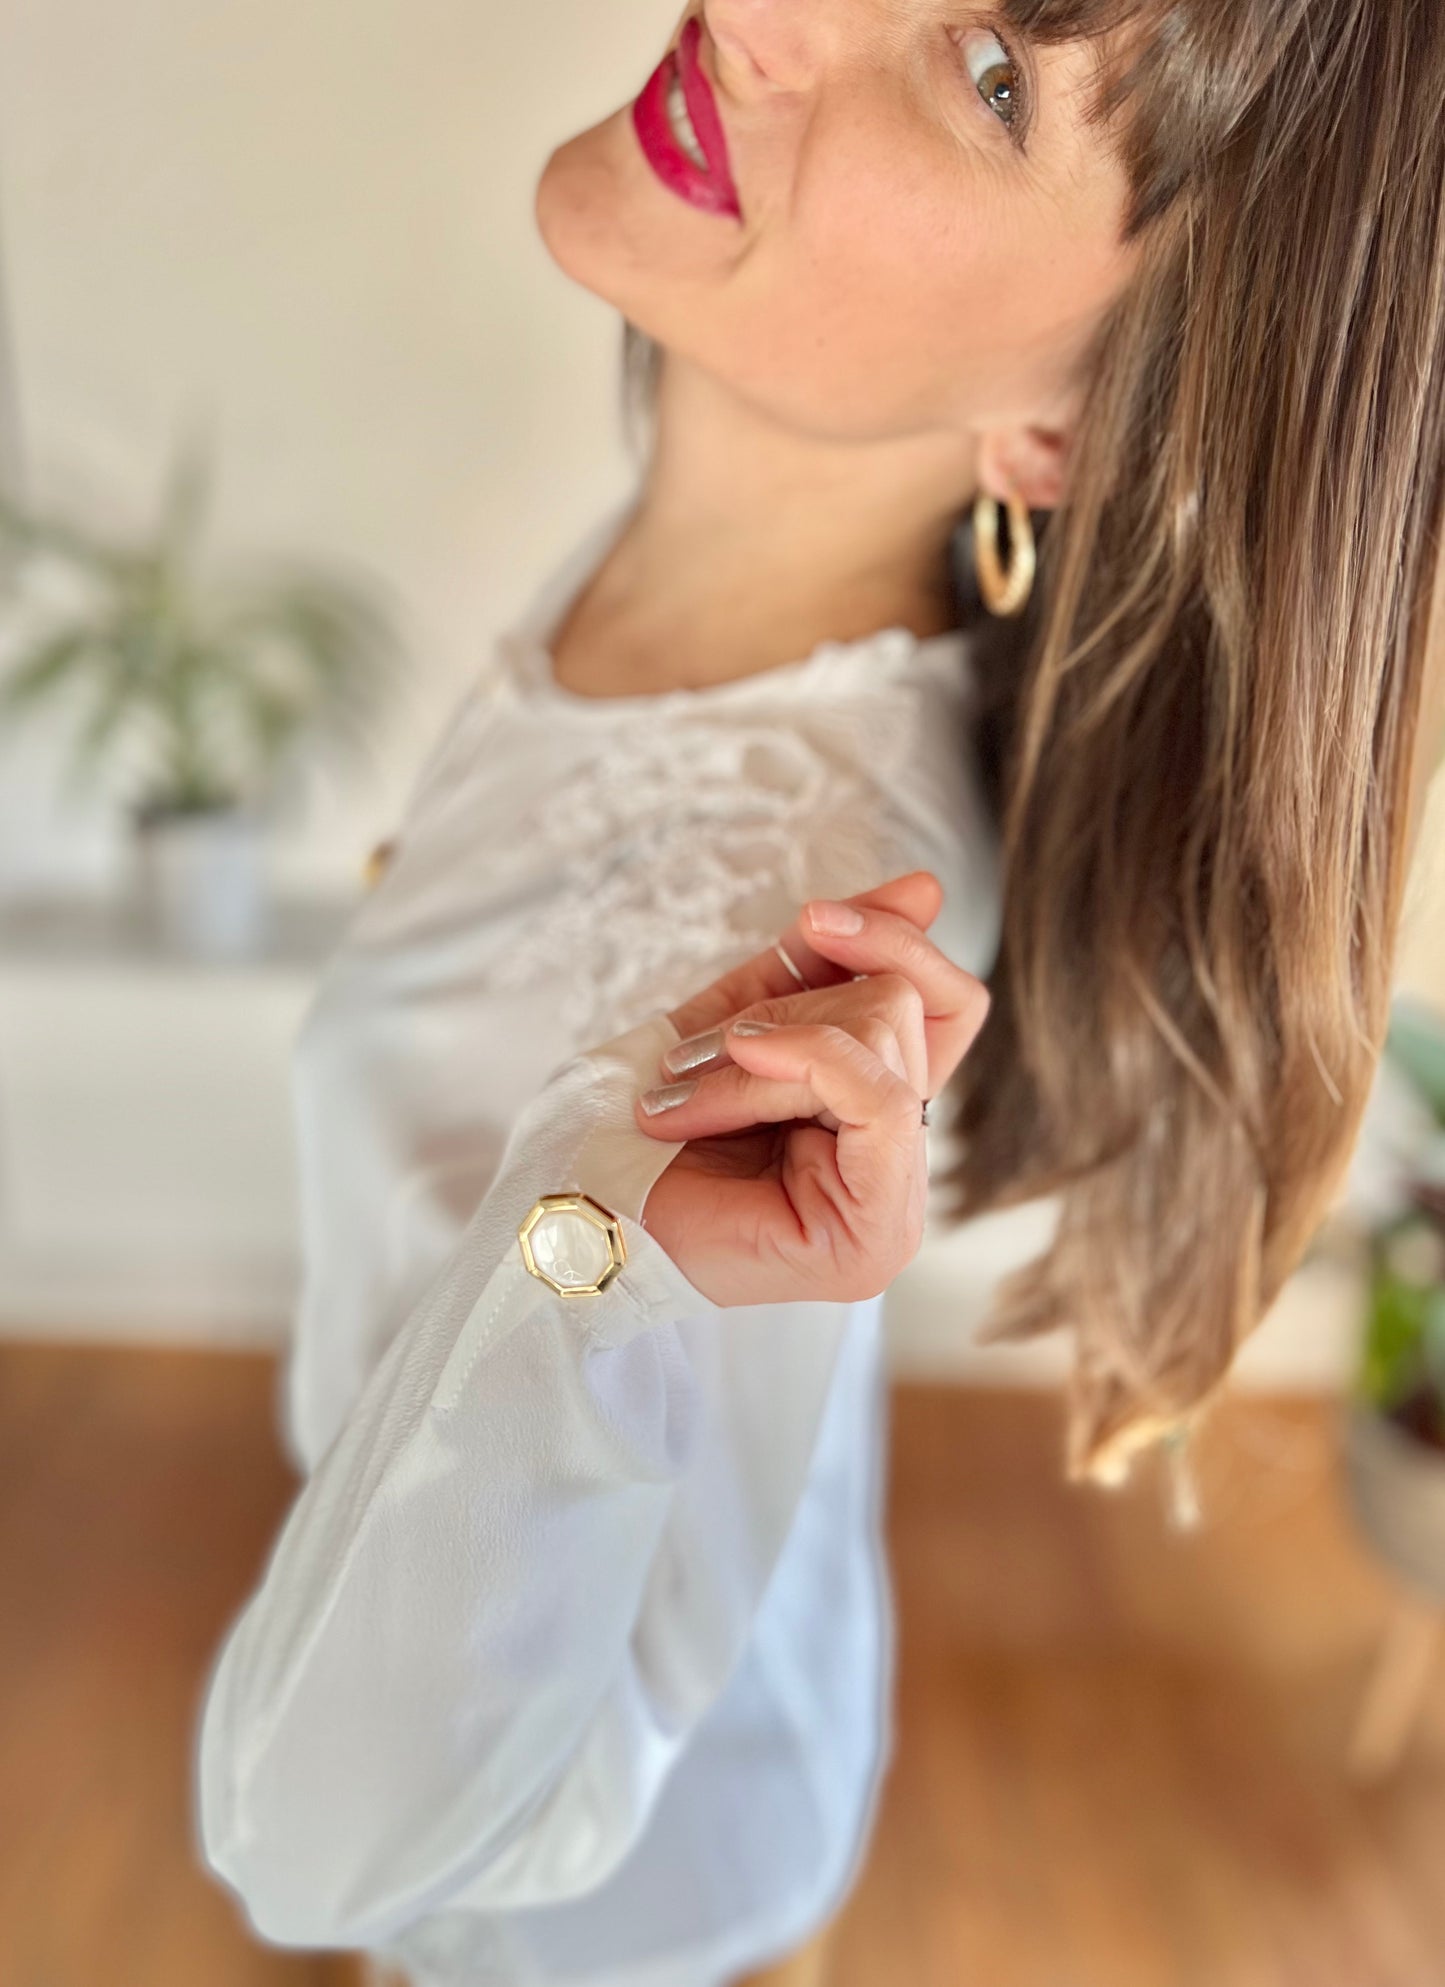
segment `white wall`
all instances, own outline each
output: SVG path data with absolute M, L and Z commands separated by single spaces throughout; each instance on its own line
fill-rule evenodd
M 345 878 L 388 819 L 422 747 L 545 559 L 623 487 L 629 475 L 616 413 L 617 318 L 555 270 L 533 231 L 532 188 L 550 147 L 635 95 L 676 19 L 674 0 L 527 0 L 525 7 L 464 0 L 250 0 L 210 7 L 183 0 L 0 0 L 0 218 L 19 384 L 19 420 L 32 490 L 143 516 L 171 438 L 196 415 L 212 418 L 223 472 L 218 537 L 227 547 L 316 549 L 366 568 L 396 590 L 411 638 L 415 672 L 371 789 L 339 796 L 332 782 L 280 866 L 294 879 Z M 116 858 L 105 820 L 57 819 L 47 798 L 52 759 L 30 735 L 0 748 L 0 883 L 59 874 L 104 878 Z
M 326 785 L 278 865 L 290 880 L 349 884 L 470 671 L 547 562 L 628 480 L 617 412 L 617 321 L 552 267 L 532 229 L 532 188 L 550 146 L 632 96 L 676 20 L 676 0 L 534 0 L 507 6 L 458 0 L 247 0 L 211 7 L 184 0 L 0 0 L 0 210 L 24 460 L 33 492 L 140 517 L 184 422 L 209 416 L 220 449 L 222 546 L 316 550 L 361 567 L 395 590 L 415 665 L 374 781 L 349 793 Z M 229 1334 L 282 1328 L 295 1247 L 285 1145 L 284 1054 L 301 989 L 246 976 L 169 994 L 163 985 L 69 992 L 26 971 L 0 990 L 0 1230 L 0 1327 Z M 1016 1371 L 1002 1353 L 970 1358 L 966 1336 L 988 1269 L 1031 1243 L 1027 1214 L 931 1247 L 897 1293 L 899 1359 L 921 1371 Z M 55 752 L 30 734 L 0 747 L 0 889 L 46 878 L 106 878 L 119 852 L 106 812 L 62 818 L 51 799 Z M 1437 790 L 1405 963 L 1405 982 L 1445 995 L 1445 791 Z M 1334 1369 L 1345 1329 L 1306 1294 L 1265 1347 L 1271 1374 L 1309 1378 Z

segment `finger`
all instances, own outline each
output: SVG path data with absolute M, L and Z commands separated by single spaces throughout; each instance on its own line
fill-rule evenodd
M 836 1132 L 841 1121 L 805 1080 L 794 1075 L 774 1079 L 747 1069 L 745 1055 L 709 1070 L 658 1083 L 637 1099 L 636 1122 L 655 1136 L 671 1139 L 693 1139 L 731 1134 L 758 1125 L 817 1118 L 825 1129 Z M 884 1021 L 872 1015 L 863 1017 L 854 1035 L 880 1063 L 907 1081 L 905 1058 L 897 1037 Z M 831 1024 L 818 1024 L 812 1032 L 846 1033 Z M 921 1101 L 916 1111 L 921 1123 Z
M 664 1169 L 648 1199 L 654 1215 L 687 1260 L 687 1274 L 706 1292 L 714 1280 L 724 1302 L 768 1301 L 778 1295 L 853 1300 L 880 1294 L 917 1251 L 923 1233 L 928 1197 L 927 1143 L 916 1092 L 856 1037 L 837 1027 L 786 1026 L 738 1040 L 737 1053 L 758 1066 L 750 1074 L 797 1087 L 775 1109 L 821 1101 L 840 1118 L 836 1136 L 805 1120 L 784 1126 L 771 1140 L 771 1164 L 745 1178 L 728 1169 L 728 1138 L 705 1139 L 684 1149 L 686 1163 Z M 745 1133 L 737 1144 L 751 1148 L 758 1142 Z
M 830 1026 L 798 1026 L 740 1039 L 739 1055 L 771 1067 L 750 1073 L 773 1080 L 778 1115 L 816 1101 L 831 1107 L 840 1120 L 834 1136 L 805 1121 L 783 1132 L 781 1172 L 727 1183 L 726 1193 L 708 1203 L 714 1232 L 703 1236 L 703 1255 L 722 1253 L 735 1303 L 737 1266 L 767 1236 L 765 1255 L 772 1275 L 789 1264 L 803 1269 L 818 1293 L 852 1297 L 879 1293 L 915 1253 L 921 1239 L 928 1195 L 927 1148 L 918 1094 L 856 1037 Z M 657 1185 L 666 1195 L 669 1181 L 685 1202 L 694 1182 L 668 1168 Z M 755 1107 L 766 1110 L 760 1085 L 754 1091 Z M 680 1128 L 669 1125 L 663 1136 L 677 1136 Z
M 860 1223 L 888 1222 L 909 1200 L 920 1169 L 926 1174 L 925 1140 L 921 1119 L 921 1098 L 906 1080 L 848 1031 L 825 1025 L 781 1027 L 761 1035 L 739 1037 L 733 1050 L 760 1076 L 805 1084 L 823 1107 L 837 1115 L 836 1172 Z
M 859 974 L 846 986 L 763 1001 L 732 1019 L 718 1033 L 725 1049 L 739 1021 L 794 1025 L 811 1021 L 829 1021 L 857 1036 L 913 1086 L 921 1097 L 928 1097 L 928 1040 L 924 1034 L 924 1015 L 918 990 L 900 974 Z
M 811 900 L 800 915 L 815 948 L 830 954 L 841 968 L 870 975 L 895 972 L 913 985 L 922 1002 L 928 1065 L 926 1096 L 938 1094 L 984 1025 L 992 997 L 983 982 L 950 959 L 915 923 L 885 907 Z M 851 921 L 850 914 L 859 921 L 855 931 L 830 928 Z
M 845 1294 L 853 1298 L 879 1294 L 915 1256 L 923 1240 L 929 1197 L 929 1181 L 925 1147 L 920 1142 L 911 1162 L 905 1159 L 889 1177 L 881 1196 L 861 1202 L 843 1184 L 838 1169 L 838 1139 L 805 1124 L 786 1133 L 778 1182 L 805 1233 L 838 1237 L 828 1245 L 828 1252 L 846 1278 Z
M 756 1002 L 800 991 L 799 985 L 771 944 L 729 971 L 669 1014 L 680 1036 L 688 1036 L 726 1020 Z M 842 901 L 861 906 L 875 906 L 927 927 L 936 917 L 942 902 L 942 887 L 937 877 L 925 869 L 904 874 Z M 779 941 L 811 987 L 845 983 L 856 969 L 845 968 L 814 947 L 799 917 L 780 934 Z
M 873 1034 L 881 1032 L 901 1053 L 901 1063 L 891 1060 L 922 1095 L 929 1095 L 929 1061 L 921 996 L 910 980 L 894 971 L 874 975 L 857 974 L 847 984 L 756 1002 L 728 1021 L 665 1047 L 659 1059 L 659 1068 L 669 1078 L 699 1074 L 727 1062 L 733 1029 L 741 1022 L 768 1026 L 829 1023 L 846 1028 L 882 1054 Z
M 669 1081 L 641 1093 L 634 1104 L 638 1126 L 653 1137 L 674 1141 L 722 1137 L 756 1127 L 819 1118 L 824 1107 L 806 1082 L 760 1078 L 740 1066 L 730 1065 L 703 1076 Z M 824 1129 L 837 1130 L 837 1120 Z
M 925 930 L 935 921 L 942 907 L 944 894 L 940 879 L 932 872 L 923 868 L 891 879 L 873 889 L 840 900 L 864 910 L 875 909 L 903 919 Z M 816 984 L 832 985 L 853 977 L 813 943 L 814 932 L 800 911 L 780 940 L 811 987 Z

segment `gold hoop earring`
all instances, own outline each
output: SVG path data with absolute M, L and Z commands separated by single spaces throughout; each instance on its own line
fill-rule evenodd
M 993 497 L 980 493 L 973 506 L 974 556 L 979 589 L 986 607 L 997 616 L 1012 616 L 1021 612 L 1029 599 L 1036 568 L 1036 547 L 1028 507 L 1016 493 L 1010 493 L 1006 501 L 1009 521 L 1010 558 L 1008 572 L 1004 571 L 999 552 L 998 503 Z

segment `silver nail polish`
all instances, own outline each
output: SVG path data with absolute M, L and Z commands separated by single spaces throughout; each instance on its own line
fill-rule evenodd
M 650 1089 L 643 1092 L 640 1099 L 644 1113 L 654 1115 L 675 1107 L 686 1101 L 698 1087 L 696 1078 Z
M 680 1073 L 690 1070 L 723 1053 L 724 1041 L 722 1030 L 716 1027 L 682 1039 L 666 1050 L 661 1057 L 662 1065 L 671 1072 Z
M 777 1024 L 757 1019 L 742 1019 L 732 1024 L 731 1032 L 741 1036 L 749 1036 L 773 1031 Z

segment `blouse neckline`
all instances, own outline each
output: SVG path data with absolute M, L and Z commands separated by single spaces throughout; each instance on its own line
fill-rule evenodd
M 896 681 L 900 675 L 941 665 L 960 679 L 966 674 L 966 634 L 956 627 L 925 638 L 897 623 L 848 640 L 826 638 L 797 658 L 717 683 L 595 698 L 566 688 L 556 679 L 550 643 L 575 600 L 631 514 L 636 498 L 630 495 L 610 508 L 548 575 L 510 626 L 497 639 L 497 649 L 514 695 L 551 713 L 588 721 L 645 713 L 700 711 L 748 699 L 767 698 L 816 687 L 821 680 Z

